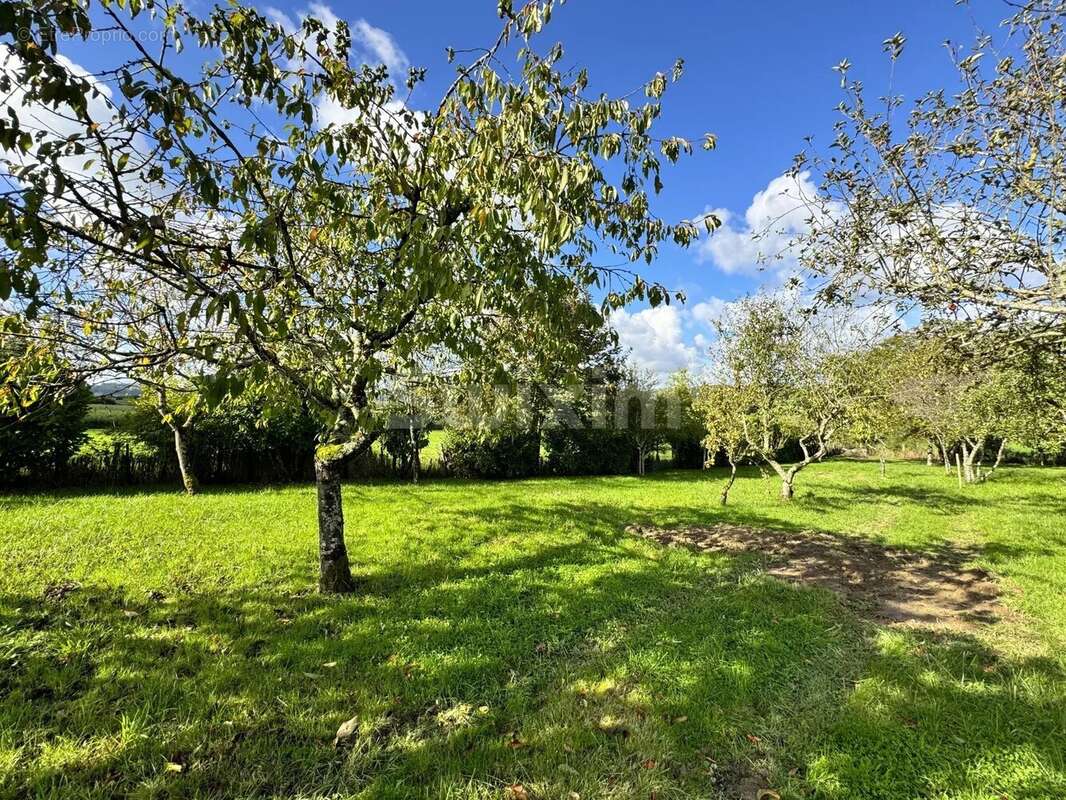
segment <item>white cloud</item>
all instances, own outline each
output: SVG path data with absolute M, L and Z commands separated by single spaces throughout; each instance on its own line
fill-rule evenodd
M 630 351 L 630 360 L 638 367 L 656 372 L 662 379 L 681 369 L 686 369 L 698 376 L 707 372 L 710 358 L 709 351 L 716 337 L 714 323 L 731 305 L 730 301 L 713 296 L 692 305 L 674 305 L 631 311 L 623 309 L 612 313 L 609 322 L 618 334 L 621 345 Z
M 286 33 L 294 33 L 297 28 L 291 17 L 282 11 L 274 7 L 267 7 L 264 11 L 265 16 L 272 22 L 281 26 Z
M 9 108 L 19 117 L 21 128 L 34 134 L 45 133 L 50 141 L 60 141 L 70 136 L 84 136 L 86 126 L 69 106 L 63 104 L 54 109 L 37 101 L 27 101 L 25 88 L 17 86 L 0 101 L 0 113 L 6 113 Z M 117 111 L 111 102 L 112 90 L 80 65 L 61 54 L 56 54 L 55 61 L 72 75 L 86 80 L 93 90 L 86 94 L 86 112 L 89 118 L 100 125 L 105 139 L 110 138 L 109 127 L 116 118 Z M 15 78 L 23 65 L 20 58 L 5 44 L 0 44 L 0 70 Z M 93 156 L 89 155 L 63 157 L 60 162 L 66 173 L 85 177 L 91 171 L 83 165 Z M 4 153 L 4 158 L 23 164 L 34 161 L 37 148 L 36 140 L 25 157 L 16 151 Z M 134 145 L 143 150 L 143 140 L 138 137 Z M 108 142 L 116 149 L 122 148 L 119 142 Z
M 709 328 L 713 328 L 713 324 L 721 315 L 728 305 L 726 301 L 716 297 L 712 297 L 707 300 L 699 302 L 691 308 L 691 315 L 694 320 L 701 323 Z
M 349 25 L 352 37 L 354 58 L 364 64 L 382 64 L 388 68 L 391 82 L 395 85 L 408 68 L 410 60 L 388 32 L 372 25 L 365 19 L 359 18 Z M 266 17 L 290 34 L 298 33 L 301 21 L 310 16 L 316 17 L 328 30 L 333 30 L 341 20 L 331 6 L 317 2 L 313 2 L 297 14 L 299 22 L 275 7 L 269 7 L 264 10 Z M 345 107 L 332 96 L 323 93 L 316 102 L 316 121 L 319 126 L 340 125 L 352 122 L 356 112 Z M 380 112 L 383 123 L 401 128 L 409 127 L 399 114 L 407 109 L 401 100 L 392 100 Z
M 364 19 L 358 19 L 352 27 L 353 39 L 361 44 L 366 51 L 374 56 L 378 62 L 383 64 L 388 68 L 394 80 L 398 78 L 408 69 L 410 63 L 405 53 L 399 47 L 391 35 L 387 32 L 370 24 Z
M 308 16 L 314 16 L 325 25 L 327 29 L 333 30 L 340 20 L 331 7 L 322 3 L 312 2 L 306 11 L 300 14 L 301 18 Z
M 698 355 L 695 347 L 685 341 L 682 329 L 682 311 L 676 306 L 662 306 L 631 312 L 621 308 L 610 316 L 610 323 L 617 332 L 622 346 L 631 350 L 631 358 L 638 367 L 652 370 L 663 376 L 692 365 Z
M 354 55 L 364 64 L 383 64 L 389 69 L 392 79 L 396 80 L 406 71 L 410 63 L 407 56 L 397 43 L 390 33 L 369 23 L 365 18 L 359 18 L 349 24 L 354 48 Z M 297 33 L 301 22 L 308 17 L 315 17 L 331 32 L 341 20 L 331 6 L 317 2 L 311 2 L 307 8 L 297 13 L 299 21 L 275 7 L 267 7 L 263 13 L 272 22 L 280 26 L 289 34 Z
M 711 261 L 725 273 L 750 275 L 768 269 L 781 274 L 793 271 L 797 265 L 790 246 L 797 236 L 809 231 L 811 211 L 806 203 L 817 196 L 817 188 L 811 180 L 809 172 L 805 171 L 794 177 L 785 175 L 774 178 L 765 188 L 755 194 L 741 222 L 730 209 L 714 209 L 713 213 L 721 219 L 723 226 L 706 237 L 699 243 L 698 256 L 701 261 Z
M 84 154 L 59 156 L 58 163 L 67 180 L 68 189 L 62 199 L 72 200 L 74 187 L 81 193 L 82 202 L 55 202 L 55 209 L 71 215 L 69 222 L 79 219 L 86 205 L 109 209 L 116 214 L 120 195 L 127 205 L 148 214 L 151 204 L 158 199 L 159 187 L 144 181 L 143 172 L 153 150 L 139 130 L 131 136 L 112 99 L 113 88 L 62 54 L 56 54 L 55 61 L 72 76 L 83 79 L 90 88 L 85 93 L 85 121 L 67 104 L 52 105 L 29 99 L 25 88 L 18 84 L 18 75 L 24 64 L 8 45 L 0 43 L 0 71 L 15 79 L 16 87 L 0 100 L 0 114 L 14 113 L 22 130 L 33 135 L 33 143 L 25 153 L 16 149 L 0 151 L 0 172 L 6 182 L 22 186 L 22 179 L 14 177 L 16 168 L 39 164 L 40 136 L 46 142 L 66 146 L 69 141 L 79 140 L 85 148 Z M 97 137 L 105 143 L 114 164 L 124 157 L 129 160 L 114 183 L 106 170 Z M 96 126 L 96 136 L 88 135 L 87 120 Z

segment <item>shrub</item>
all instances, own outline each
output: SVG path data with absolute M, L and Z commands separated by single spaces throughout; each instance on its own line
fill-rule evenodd
M 538 472 L 540 459 L 540 439 L 538 434 L 506 428 L 500 430 L 483 432 L 451 430 L 447 432 L 442 448 L 442 460 L 446 470 L 459 477 L 500 478 L 513 478 L 533 475 Z
M 46 395 L 21 411 L 18 415 L 0 415 L 0 481 L 7 483 L 53 480 L 60 475 L 84 438 L 84 422 L 92 396 L 88 388 L 83 383 L 57 401 L 52 395 Z
M 430 443 L 426 430 L 419 427 L 414 428 L 414 443 L 411 439 L 411 430 L 407 428 L 390 428 L 385 429 L 380 439 L 383 450 L 391 460 L 392 473 L 407 474 L 411 472 L 415 452 L 423 449 Z
M 694 438 L 686 433 L 667 434 L 666 440 L 671 447 L 672 459 L 672 465 L 677 468 L 692 469 L 700 469 L 704 466 L 705 456 L 704 448 L 700 438 Z
M 544 439 L 546 452 L 545 471 L 555 475 L 622 474 L 632 471 L 633 453 L 632 442 L 627 432 L 609 428 L 575 428 L 558 427 L 545 430 Z
M 313 476 L 313 459 L 318 423 L 295 404 L 286 407 L 268 406 L 253 394 L 231 399 L 208 411 L 194 416 L 188 431 L 189 452 L 194 471 L 201 482 L 209 483 L 308 480 Z M 160 474 L 166 478 L 177 477 L 177 468 L 172 431 L 164 425 L 157 412 L 150 404 L 142 403 L 130 418 L 128 429 L 140 440 L 160 453 L 165 465 Z

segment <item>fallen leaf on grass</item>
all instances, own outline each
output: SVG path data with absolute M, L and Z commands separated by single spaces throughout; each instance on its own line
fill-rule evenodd
M 359 717 L 354 717 L 342 723 L 337 732 L 333 744 L 335 748 L 340 746 L 353 736 L 358 729 L 359 721 Z
M 178 773 L 182 772 L 184 768 L 182 764 L 173 762 L 167 762 L 165 765 L 165 770 L 169 772 L 173 772 Z
M 529 800 L 529 795 L 528 793 L 522 784 L 512 784 L 505 789 L 505 796 L 510 800 Z
M 757 795 L 757 800 L 780 800 L 780 795 L 776 791 L 769 789 L 761 789 Z
M 329 661 L 331 662 L 325 662 L 322 666 L 325 668 L 334 668 L 336 667 L 338 662 L 334 661 Z
M 643 761 L 641 765 L 643 769 L 654 769 L 656 766 L 656 761 L 650 758 Z

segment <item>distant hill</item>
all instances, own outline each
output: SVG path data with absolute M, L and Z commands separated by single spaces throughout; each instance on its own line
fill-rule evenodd
M 115 400 L 139 397 L 140 393 L 139 387 L 134 383 L 119 381 L 109 381 L 91 385 L 90 389 L 93 395 L 97 397 L 107 397 Z

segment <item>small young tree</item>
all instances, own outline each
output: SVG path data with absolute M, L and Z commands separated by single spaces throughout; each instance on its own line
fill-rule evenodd
M 747 438 L 747 431 L 753 426 L 748 417 L 752 410 L 752 404 L 741 387 L 730 385 L 705 385 L 698 388 L 693 406 L 701 419 L 706 432 L 703 442 L 710 462 L 718 452 L 723 453 L 730 467 L 730 475 L 721 492 L 720 502 L 724 507 L 736 478 L 738 464 L 753 453 L 753 448 Z
M 778 297 L 756 296 L 739 301 L 718 320 L 718 352 L 723 383 L 738 391 L 750 404 L 750 411 L 744 418 L 745 438 L 753 450 L 781 479 L 781 498 L 787 501 L 793 498 L 795 477 L 799 472 L 828 454 L 832 438 L 843 425 L 855 396 L 854 376 L 845 359 L 822 348 L 805 319 Z M 794 441 L 804 455 L 800 460 L 786 466 L 779 461 L 779 452 Z
M 846 356 L 842 369 L 852 370 L 848 383 L 858 389 L 851 402 L 842 438 L 854 444 L 878 455 L 881 478 L 886 475 L 886 456 L 891 445 L 906 438 L 908 431 L 908 419 L 893 395 L 906 375 L 906 360 L 898 337 L 869 347 L 861 347 Z
M 634 367 L 629 369 L 618 390 L 616 419 L 625 419 L 625 426 L 636 455 L 637 475 L 645 476 L 647 459 L 666 441 L 668 416 L 665 398 L 660 397 L 657 386 L 657 377 L 654 372 Z
M 412 362 L 404 372 L 394 375 L 383 390 L 382 413 L 388 419 L 387 428 L 382 437 L 382 446 L 393 460 L 394 466 L 398 461 L 401 470 L 409 472 L 413 484 L 418 484 L 421 471 L 421 452 L 429 443 L 427 428 L 430 422 L 430 412 L 434 400 L 437 376 L 426 369 L 424 364 Z

